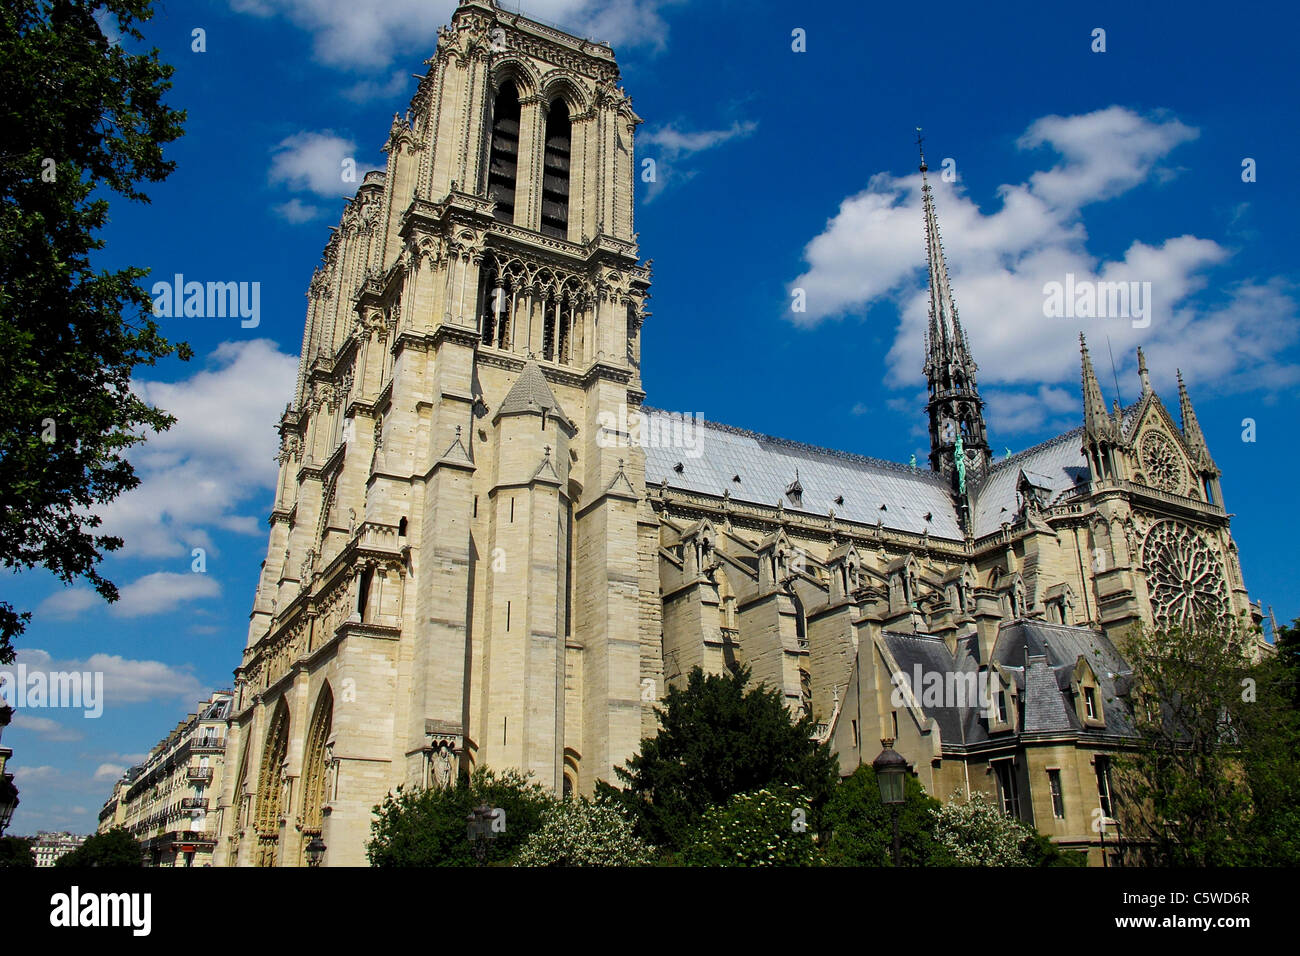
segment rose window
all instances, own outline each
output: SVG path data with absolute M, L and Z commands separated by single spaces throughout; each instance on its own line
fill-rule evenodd
M 1152 487 L 1171 492 L 1181 492 L 1185 474 L 1180 455 L 1171 442 L 1162 433 L 1151 431 L 1143 437 L 1141 445 L 1141 460 L 1149 477 L 1149 482 Z
M 1207 539 L 1194 529 L 1174 521 L 1163 521 L 1156 524 L 1146 536 L 1143 553 L 1153 614 L 1158 626 L 1189 628 L 1198 624 L 1220 622 L 1228 612 L 1228 599 L 1222 562 Z

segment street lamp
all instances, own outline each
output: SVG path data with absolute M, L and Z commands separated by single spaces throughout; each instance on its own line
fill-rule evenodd
M 899 816 L 901 807 L 905 800 L 905 782 L 908 769 L 907 761 L 893 749 L 894 738 L 881 739 L 883 750 L 872 762 L 881 796 L 882 804 L 890 808 L 893 828 L 893 860 L 895 866 L 901 866 L 901 850 L 899 828 Z
M 323 859 L 327 847 L 319 835 L 315 835 L 307 845 L 305 849 L 308 866 L 313 868 L 319 866 Z
M 0 836 L 4 833 L 10 822 L 14 812 L 19 803 L 18 790 L 12 782 L 12 775 L 4 774 L 0 779 Z
M 467 817 L 467 835 L 472 847 L 475 858 L 479 865 L 483 865 L 486 859 L 488 842 L 496 837 L 496 832 L 492 826 L 497 813 L 495 809 L 487 805 L 480 805 L 470 811 Z

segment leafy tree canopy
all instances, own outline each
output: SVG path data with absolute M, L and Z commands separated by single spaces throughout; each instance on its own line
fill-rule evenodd
M 32 847 L 34 842 L 31 838 L 15 837 L 0 837 L 0 868 L 13 867 L 20 868 L 35 867 L 35 860 Z
M 687 866 L 727 867 L 780 866 L 811 866 L 817 864 L 817 853 L 810 824 L 811 804 L 797 787 L 779 787 L 735 795 L 725 805 L 708 808 L 694 826 L 677 860 Z
M 661 727 L 656 737 L 642 739 L 640 752 L 615 771 L 626 788 L 621 792 L 602 782 L 602 791 L 622 802 L 636 822 L 639 834 L 653 845 L 683 848 L 695 823 L 709 808 L 724 805 L 734 795 L 773 787 L 798 786 L 807 797 L 812 812 L 809 823 L 814 828 L 838 777 L 837 764 L 828 747 L 811 742 L 812 721 L 806 716 L 793 723 L 782 694 L 763 685 L 747 689 L 750 675 L 746 668 L 724 675 L 706 675 L 698 666 L 689 674 L 685 688 L 670 687 L 658 715 Z
M 55 861 L 55 866 L 75 868 L 96 867 L 130 868 L 143 867 L 143 847 L 125 828 L 117 827 L 105 833 L 92 835 L 78 848 L 64 855 Z
M 869 764 L 864 764 L 842 782 L 831 798 L 824 815 L 825 826 L 829 832 L 824 843 L 825 863 L 840 866 L 893 866 L 893 811 L 882 802 L 875 772 Z M 905 781 L 905 801 L 899 809 L 900 861 L 903 866 L 935 866 L 950 865 L 952 860 L 934 836 L 935 814 L 941 805 L 927 794 L 917 778 L 909 773 Z
M 540 827 L 529 835 L 515 859 L 516 866 L 543 867 L 644 866 L 655 862 L 655 850 L 637 837 L 632 824 L 617 805 L 606 799 L 589 800 L 582 798 L 577 800 L 563 800 L 555 802 L 544 811 Z
M 163 158 L 163 146 L 181 136 L 184 114 L 162 103 L 173 69 L 159 61 L 157 49 L 133 54 L 126 47 L 144 40 L 138 26 L 152 17 L 151 0 L 11 0 L 0 9 L 0 243 L 0 391 L 5 397 L 5 414 L 0 417 L 0 564 L 9 569 L 44 567 L 66 582 L 83 577 L 108 601 L 116 600 L 117 589 L 96 570 L 103 553 L 121 548 L 121 539 L 98 532 L 101 520 L 93 510 L 140 483 L 123 453 L 150 432 L 168 429 L 174 419 L 140 399 L 129 387 L 133 370 L 173 354 L 189 359 L 188 347 L 167 342 L 152 319 L 150 296 L 138 282 L 149 270 L 134 267 L 105 272 L 92 267 L 92 253 L 105 245 L 97 235 L 108 220 L 109 194 L 147 203 L 141 183 L 162 181 L 175 167 Z M 0 663 L 13 661 L 12 643 L 31 617 L 0 601 Z M 110 44 L 95 16 L 115 21 L 122 41 Z

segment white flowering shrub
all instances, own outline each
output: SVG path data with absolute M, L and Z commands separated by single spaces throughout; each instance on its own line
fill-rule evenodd
M 812 814 L 810 801 L 798 787 L 759 790 L 735 795 L 726 805 L 711 808 L 703 814 L 681 854 L 681 862 L 690 866 L 814 866 L 816 853 L 810 821 Z
M 943 845 L 955 866 L 1022 867 L 1035 865 L 1033 854 L 1036 831 L 1028 825 L 1007 815 L 983 793 L 975 792 L 966 803 L 954 802 L 960 795 L 960 790 L 950 802 L 935 811 L 935 839 Z
M 515 859 L 515 865 L 539 867 L 643 866 L 653 864 L 656 851 L 634 834 L 632 825 L 614 804 L 583 799 L 558 801 L 544 812 L 541 826 L 528 837 Z

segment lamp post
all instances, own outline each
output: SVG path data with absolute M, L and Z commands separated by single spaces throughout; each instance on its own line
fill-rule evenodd
M 881 796 L 882 804 L 890 809 L 892 818 L 893 836 L 892 848 L 894 866 L 901 866 L 901 851 L 899 827 L 899 816 L 902 805 L 905 801 L 905 780 L 908 769 L 907 761 L 893 749 L 894 738 L 882 738 L 882 751 L 872 762 Z
M 480 805 L 470 811 L 467 817 L 467 835 L 472 847 L 475 858 L 480 866 L 485 863 L 487 854 L 488 842 L 496 837 L 496 832 L 492 826 L 497 813 L 495 809 L 486 805 Z
M 308 866 L 312 868 L 318 867 L 322 861 L 327 847 L 319 835 L 315 835 L 307 845 L 305 850 Z
M 14 812 L 19 803 L 17 787 L 13 784 L 13 775 L 4 771 L 8 758 L 12 756 L 12 750 L 0 746 L 0 835 L 3 835 L 11 820 Z M 12 707 L 0 701 L 0 732 L 9 724 L 13 713 Z

